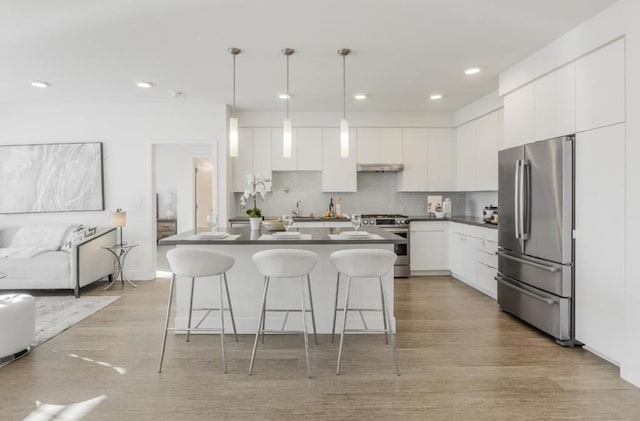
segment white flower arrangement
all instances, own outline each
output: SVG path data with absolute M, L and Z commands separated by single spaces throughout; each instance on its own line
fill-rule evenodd
M 253 198 L 253 208 L 246 211 L 249 217 L 261 217 L 261 211 L 257 206 L 257 196 L 259 195 L 263 201 L 266 197 L 266 194 L 272 190 L 272 183 L 270 179 L 259 176 L 250 174 L 246 175 L 249 188 L 245 190 L 241 198 L 240 203 L 243 209 L 247 206 L 247 199 Z

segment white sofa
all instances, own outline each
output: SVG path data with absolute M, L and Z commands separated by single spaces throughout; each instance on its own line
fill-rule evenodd
M 111 253 L 103 249 L 104 246 L 113 246 L 116 242 L 116 228 L 106 228 L 96 230 L 95 234 L 79 240 L 71 242 L 69 251 L 64 251 L 59 249 L 41 252 L 30 257 L 0 257 L 0 272 L 7 275 L 0 280 L 0 290 L 57 289 L 74 289 L 75 296 L 79 298 L 80 288 L 105 277 L 111 278 L 114 272 L 115 264 L 115 258 Z M 12 240 L 21 227 L 6 227 L 0 229 L 0 249 L 12 247 Z

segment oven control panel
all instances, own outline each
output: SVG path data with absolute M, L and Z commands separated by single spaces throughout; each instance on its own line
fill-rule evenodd
M 368 217 L 362 216 L 362 224 L 371 226 L 375 225 L 380 226 L 408 226 L 410 223 L 410 219 L 406 217 Z

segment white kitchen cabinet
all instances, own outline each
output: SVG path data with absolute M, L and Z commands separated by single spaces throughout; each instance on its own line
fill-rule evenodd
M 498 110 L 457 127 L 456 152 L 456 186 L 458 191 L 494 191 L 498 189 L 498 152 L 502 137 L 501 116 L 503 110 Z
M 532 82 L 504 96 L 503 134 L 503 149 L 521 145 L 534 141 L 534 86 Z
M 625 124 L 619 124 L 577 134 L 575 145 L 575 226 L 576 230 L 575 249 L 575 282 L 576 338 L 594 351 L 612 361 L 618 363 L 622 360 L 623 342 L 625 335 L 624 312 L 625 290 L 625 239 L 626 235 L 624 214 L 625 192 L 625 166 L 616 164 L 625 161 Z
M 290 158 L 283 158 L 283 128 L 274 128 L 272 131 L 272 153 L 271 158 L 274 171 L 320 171 L 322 168 L 322 128 L 294 128 L 292 131 L 292 152 Z
M 356 163 L 357 147 L 357 138 L 355 129 L 349 129 L 350 142 L 349 140 L 349 157 L 343 159 L 340 155 L 340 130 L 337 128 L 322 128 L 323 145 L 322 184 L 322 192 L 357 192 L 357 167 Z
M 358 128 L 357 132 L 358 143 L 357 164 L 363 164 L 398 163 L 402 162 L 402 128 Z
M 410 252 L 411 272 L 428 271 L 441 271 L 449 269 L 448 253 L 449 249 L 448 244 L 449 239 L 448 234 L 448 222 L 431 222 L 417 221 L 410 224 Z
M 534 140 L 542 140 L 575 133 L 576 98 L 575 93 L 575 63 L 571 63 L 539 79 L 534 82 Z
M 475 173 L 473 177 L 474 190 L 481 191 L 493 191 L 498 190 L 498 152 L 501 135 L 500 118 L 500 111 L 496 111 L 480 118 L 475 121 Z
M 270 129 L 239 128 L 238 139 L 238 156 L 230 158 L 232 162 L 233 172 L 233 192 L 242 192 L 248 188 L 247 181 L 247 175 L 258 175 L 264 178 L 272 178 L 271 159 Z
M 427 181 L 428 191 L 456 191 L 456 144 L 453 129 L 443 128 L 441 129 L 428 129 L 427 152 Z
M 322 166 L 323 148 L 322 129 L 318 128 L 299 128 L 293 130 L 293 134 L 297 147 L 297 167 L 298 171 L 322 171 Z
M 450 233 L 449 260 L 450 269 L 453 276 L 483 293 L 495 299 L 497 298 L 497 285 L 495 279 L 497 272 L 497 257 L 495 253 L 497 249 L 497 230 L 452 222 L 449 228 Z
M 576 61 L 576 131 L 579 132 L 618 123 L 625 121 L 625 39 L 620 39 Z
M 456 179 L 458 191 L 470 191 L 475 190 L 476 156 L 476 147 L 475 140 L 476 122 L 472 121 L 458 127 L 456 139 Z
M 428 145 L 427 141 L 428 131 L 426 128 L 406 128 L 402 130 L 402 161 L 404 165 L 404 171 L 398 174 L 398 191 L 408 192 L 415 191 L 428 191 L 428 173 L 427 169 L 428 163 L 428 155 L 427 157 Z

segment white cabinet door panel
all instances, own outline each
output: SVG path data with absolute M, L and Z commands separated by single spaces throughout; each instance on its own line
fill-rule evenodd
M 271 150 L 271 129 L 267 128 L 257 128 L 253 130 L 253 174 L 258 175 L 264 178 L 272 179 L 272 168 L 271 159 L 272 155 Z
M 620 124 L 577 134 L 575 145 L 576 160 L 575 211 L 576 238 L 575 243 L 575 266 L 576 338 L 592 349 L 615 362 L 621 362 L 625 333 L 624 329 L 625 237 L 625 221 L 623 213 L 625 198 L 625 166 L 614 164 L 625 161 L 625 124 Z
M 380 155 L 380 128 L 358 128 L 357 131 L 358 140 L 357 149 L 357 162 L 363 164 L 379 163 Z
M 473 121 L 457 127 L 456 152 L 456 179 L 458 191 L 470 191 L 475 190 L 475 179 L 477 160 L 475 136 L 477 122 Z
M 571 63 L 549 74 L 534 82 L 534 105 L 534 140 L 542 140 L 575 133 L 575 112 L 576 108 L 575 87 L 575 63 Z
M 439 191 L 454 191 L 456 188 L 456 146 L 454 134 L 454 130 L 450 129 L 428 129 L 428 135 L 427 170 L 428 190 L 436 192 Z
M 272 171 L 295 171 L 297 168 L 297 146 L 295 137 L 295 133 L 292 137 L 292 152 L 290 158 L 283 158 L 283 128 L 272 128 Z
M 336 128 L 327 128 L 323 129 L 323 156 L 322 179 L 322 192 L 357 192 L 357 186 L 356 158 L 357 150 L 357 144 L 356 131 L 350 128 L 349 157 L 343 159 L 340 155 L 340 130 Z
M 503 149 L 521 145 L 534 141 L 534 88 L 533 84 L 529 84 L 518 89 L 504 96 L 504 109 L 503 120 L 504 126 L 503 145 Z
M 399 186 L 398 191 L 428 191 L 427 168 L 427 129 L 417 128 L 403 129 L 403 155 L 404 171 L 398 174 Z
M 403 153 L 402 155 L 403 148 L 402 143 L 402 128 L 380 128 L 380 147 L 379 151 L 380 157 L 379 159 L 381 163 L 398 163 L 402 162 Z M 360 140 L 358 137 L 358 143 Z
M 618 123 L 625 121 L 625 40 L 621 39 L 576 61 L 576 131 L 583 131 Z
M 297 169 L 300 171 L 322 171 L 322 166 L 323 149 L 322 144 L 322 129 L 318 128 L 299 128 L 293 130 L 297 153 Z
M 238 192 L 244 192 L 244 190 L 248 188 L 247 181 L 247 175 L 253 174 L 253 129 L 249 128 L 239 128 L 238 135 L 238 156 L 230 158 L 232 160 L 233 170 L 233 191 Z
M 475 180 L 475 190 L 484 191 L 494 191 L 498 190 L 498 147 L 500 140 L 500 123 L 499 112 L 497 111 L 480 118 L 476 121 L 475 140 L 475 148 L 476 154 L 475 158 L 476 164 L 474 182 Z

